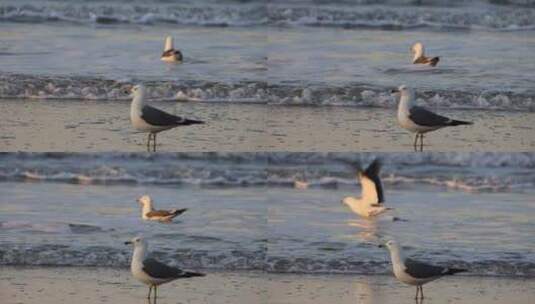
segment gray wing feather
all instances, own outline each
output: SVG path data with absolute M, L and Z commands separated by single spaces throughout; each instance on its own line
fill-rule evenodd
M 143 261 L 143 269 L 146 273 L 152 277 L 157 278 L 165 279 L 172 278 L 178 278 L 182 276 L 185 272 L 177 268 L 171 267 L 159 262 L 154 259 L 150 258 Z
M 447 270 L 445 267 L 435 266 L 424 263 L 410 259 L 405 259 L 405 265 L 406 267 L 405 272 L 415 278 L 422 278 L 422 279 L 440 276 L 444 275 Z
M 422 107 L 416 106 L 409 109 L 409 118 L 415 123 L 422 126 L 432 126 L 430 127 L 439 126 L 446 126 L 452 120 L 448 118 L 434 113 Z
M 157 126 L 162 126 L 179 125 L 184 119 L 180 117 L 173 115 L 167 113 L 158 109 L 154 108 L 150 106 L 144 106 L 142 109 L 142 113 L 141 118 L 145 120 L 149 124 Z

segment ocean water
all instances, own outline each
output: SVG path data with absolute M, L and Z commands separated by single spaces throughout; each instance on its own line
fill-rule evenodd
M 183 267 L 218 270 L 249 270 L 279 273 L 308 273 L 383 274 L 391 272 L 387 252 L 376 245 L 393 238 L 398 240 L 409 254 L 423 260 L 451 266 L 468 267 L 472 275 L 493 276 L 535 276 L 534 218 L 535 154 L 531 153 L 260 153 L 216 153 L 144 154 L 110 153 L 99 154 L 9 153 L 0 156 L 0 265 L 90 266 L 127 267 L 131 252 L 122 242 L 138 234 L 148 237 L 155 256 L 169 263 Z M 384 162 L 382 174 L 387 204 L 396 210 L 377 220 L 365 220 L 357 217 L 340 202 L 342 198 L 360 192 L 351 164 L 359 162 L 366 165 L 377 156 Z M 152 195 L 157 208 L 188 207 L 188 211 L 171 224 L 142 222 L 136 198 L 144 194 Z M 294 189 L 295 180 L 306 181 L 310 186 L 304 190 Z M 402 220 L 393 221 L 394 216 Z
M 83 100 L 128 100 L 123 91 L 135 83 L 146 82 L 152 99 L 175 99 L 177 95 L 207 102 L 254 102 L 281 105 L 311 105 L 379 107 L 395 108 L 394 97 L 388 93 L 391 88 L 404 83 L 417 89 L 419 100 L 437 108 L 448 108 L 533 111 L 535 94 L 532 81 L 535 75 L 535 61 L 530 60 L 535 44 L 535 3 L 530 0 L 496 1 L 397 0 L 377 1 L 247 1 L 128 1 L 122 0 L 100 1 L 7 0 L 0 3 L 0 98 Z M 416 41 L 425 42 L 429 55 L 441 56 L 439 67 L 435 69 L 416 67 L 410 64 L 409 46 Z M 159 59 L 165 35 L 174 35 L 176 46 L 185 54 L 185 62 L 179 66 L 162 63 Z

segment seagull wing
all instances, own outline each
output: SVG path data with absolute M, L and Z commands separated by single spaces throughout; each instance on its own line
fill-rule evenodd
M 384 197 L 382 185 L 379 175 L 381 165 L 380 161 L 376 158 L 361 175 L 360 182 L 362 186 L 362 199 L 371 206 L 380 204 L 384 203 Z
M 175 50 L 171 48 L 172 49 L 169 49 L 163 52 L 161 56 L 161 57 L 165 57 L 172 56 L 175 54 Z
M 439 126 L 444 126 L 448 125 L 451 121 L 451 119 L 434 113 L 422 107 L 416 106 L 409 109 L 409 118 L 415 123 L 421 126 L 428 126 L 432 127 Z
M 151 125 L 160 126 L 173 126 L 197 124 L 202 124 L 203 122 L 198 120 L 188 119 L 170 114 L 156 108 L 147 105 L 142 108 L 141 118 Z
M 448 269 L 444 267 L 436 266 L 406 258 L 405 263 L 405 268 L 406 266 L 405 272 L 414 278 L 418 278 L 423 279 L 441 276 L 447 274 Z
M 146 273 L 152 277 L 162 279 L 177 278 L 181 277 L 185 272 L 177 268 L 166 265 L 154 259 L 150 258 L 143 261 L 143 269 Z
M 171 212 L 166 210 L 153 210 L 147 213 L 146 212 L 146 216 L 151 217 L 155 217 L 153 216 L 159 217 L 163 217 L 172 215 L 175 214 Z

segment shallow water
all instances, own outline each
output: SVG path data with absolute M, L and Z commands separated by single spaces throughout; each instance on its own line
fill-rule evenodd
M 165 1 L 150 3 L 116 0 L 89 4 L 78 1 L 7 1 L 0 6 L 0 78 L 0 97 L 121 100 L 127 98 L 121 91 L 123 86 L 141 82 L 148 84 L 152 97 L 169 99 L 179 93 L 204 100 L 228 102 L 254 101 L 275 104 L 351 105 L 393 107 L 393 98 L 387 93 L 391 88 L 404 83 L 415 88 L 434 104 L 443 108 L 465 108 L 533 111 L 535 94 L 531 80 L 535 75 L 535 63 L 529 59 L 535 44 L 535 8 L 530 4 L 512 2 L 507 5 L 493 5 L 485 1 L 458 2 L 436 1 L 420 6 L 412 5 L 410 1 L 388 1 L 373 5 L 366 1 L 339 1 L 328 5 L 304 0 L 288 4 L 283 1 L 238 3 L 234 1 L 218 3 L 208 0 L 174 4 Z M 439 67 L 434 69 L 417 67 L 410 64 L 409 46 L 417 40 L 425 43 L 429 55 L 441 56 Z M 165 35 L 174 35 L 176 45 L 185 55 L 185 62 L 179 66 L 162 63 L 159 59 Z
M 0 163 L 0 237 L 2 245 L 0 264 L 13 265 L 127 266 L 130 253 L 121 242 L 141 232 L 149 238 L 158 258 L 183 267 L 234 270 L 259 270 L 272 272 L 384 274 L 390 270 L 387 253 L 376 245 L 392 237 L 401 242 L 409 254 L 423 260 L 470 269 L 476 275 L 534 276 L 535 270 L 535 254 L 533 246 L 533 197 L 535 156 L 531 154 L 480 153 L 366 154 L 224 153 L 160 154 L 119 154 L 3 154 Z M 360 161 L 365 165 L 377 156 L 381 157 L 385 163 L 382 175 L 388 205 L 395 208 L 394 212 L 375 221 L 359 219 L 339 202 L 344 196 L 358 194 L 359 187 L 354 180 L 354 170 L 347 165 Z M 174 224 L 146 223 L 141 220 L 136 198 L 143 194 L 150 194 L 159 208 L 190 207 Z M 310 186 L 307 190 L 293 189 L 294 180 L 306 180 Z M 392 221 L 392 216 L 399 217 L 402 221 Z

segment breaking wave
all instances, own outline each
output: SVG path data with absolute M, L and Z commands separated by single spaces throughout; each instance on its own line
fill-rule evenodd
M 163 1 L 157 1 L 150 4 L 139 1 L 117 1 L 99 2 L 88 4 L 87 2 L 75 1 L 55 2 L 51 1 L 8 1 L 0 6 L 0 21 L 9 22 L 41 23 L 50 22 L 67 22 L 79 24 L 165 25 L 172 24 L 194 26 L 299 26 L 357 28 L 372 28 L 394 30 L 420 28 L 469 30 L 474 29 L 499 30 L 530 30 L 535 28 L 535 12 L 533 1 L 528 0 L 506 1 L 426 1 L 426 5 L 414 5 L 415 1 L 382 1 L 379 5 L 374 1 L 339 1 L 324 4 L 311 1 L 298 1 L 288 5 L 285 1 L 249 1 L 240 4 L 233 1 L 219 2 L 207 1 L 185 2 L 176 4 Z
M 274 105 L 337 106 L 346 106 L 392 108 L 396 107 L 395 97 L 389 93 L 392 87 L 376 87 L 360 84 L 351 84 L 344 86 L 320 86 L 273 84 L 262 82 L 244 81 L 236 83 L 224 83 L 204 81 L 145 81 L 148 91 L 148 98 L 155 100 L 240 103 L 258 103 Z M 1 74 L 0 79 L 0 99 L 19 99 L 92 100 L 113 101 L 130 100 L 129 91 L 133 84 L 144 81 L 138 80 L 109 80 L 97 78 L 84 77 L 35 76 L 15 74 Z M 452 109 L 470 109 L 535 111 L 535 92 L 494 91 L 476 90 L 467 88 L 466 90 L 438 90 L 417 92 L 418 102 L 424 102 L 429 107 Z
M 250 186 L 293 187 L 296 180 L 306 181 L 309 187 L 327 188 L 356 186 L 353 165 L 359 163 L 366 164 L 376 157 L 381 158 L 384 164 L 382 175 L 383 182 L 390 185 L 417 184 L 435 186 L 472 192 L 485 191 L 505 191 L 531 189 L 535 186 L 535 153 L 380 153 L 376 154 L 362 153 L 197 153 L 161 154 L 157 157 L 147 154 L 112 153 L 100 154 L 9 153 L 0 155 L 0 181 L 36 181 L 81 184 L 159 184 L 248 187 Z
M 377 252 L 377 259 L 364 259 L 358 256 L 326 259 L 307 257 L 292 257 L 274 256 L 269 254 L 269 249 L 217 251 L 211 250 L 197 250 L 188 248 L 154 252 L 153 256 L 171 265 L 187 268 L 198 269 L 231 270 L 249 270 L 279 273 L 380 274 L 386 274 L 391 272 L 390 262 L 384 258 L 384 252 Z M 130 250 L 103 246 L 93 246 L 78 248 L 72 246 L 56 244 L 34 245 L 7 244 L 0 249 L 0 265 L 33 266 L 89 266 L 126 268 L 129 264 L 131 254 Z M 422 258 L 449 267 L 457 267 L 469 269 L 471 275 L 492 276 L 515 276 L 531 277 L 535 276 L 535 261 L 530 261 L 518 256 L 512 259 L 513 253 L 505 252 L 478 258 L 470 261 L 457 260 L 444 260 L 438 255 L 432 258 L 430 256 Z

